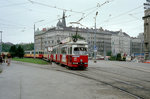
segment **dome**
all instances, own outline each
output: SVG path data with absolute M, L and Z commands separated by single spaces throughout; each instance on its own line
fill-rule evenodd
M 59 20 L 57 24 L 57 27 L 63 27 L 63 25 L 61 21 Z

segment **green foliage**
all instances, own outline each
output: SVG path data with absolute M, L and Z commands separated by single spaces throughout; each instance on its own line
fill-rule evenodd
M 24 54 L 24 49 L 19 45 L 16 51 L 17 52 L 16 55 L 17 56 L 20 58 L 23 58 Z
M 121 61 L 121 54 L 119 53 L 118 52 L 116 60 Z
M 10 53 L 12 57 L 16 57 L 23 58 L 24 54 L 24 49 L 19 45 L 16 49 L 16 45 L 15 45 L 11 46 L 11 47 L 9 51 L 9 53 Z
M 3 43 L 2 46 L 2 52 L 9 52 L 9 50 L 12 45 L 12 44 Z
M 21 46 L 25 51 L 30 50 L 34 50 L 34 43 L 30 43 L 26 44 L 17 44 L 16 46 L 22 45 Z
M 116 60 L 116 56 L 112 56 L 108 59 L 114 61 Z
M 47 64 L 49 63 L 45 61 L 40 59 L 28 58 L 14 58 L 11 60 L 24 62 L 30 63 L 39 64 Z
M 27 43 L 29 44 L 16 44 L 16 48 L 20 45 L 21 45 L 21 47 L 25 50 L 34 50 L 34 43 Z M 3 43 L 2 46 L 2 51 L 5 52 L 9 52 L 9 51 L 11 47 L 11 46 L 15 45 L 11 43 Z
M 17 56 L 16 51 L 17 51 L 16 46 L 17 45 L 15 45 L 11 46 L 11 48 L 9 50 L 9 52 L 13 58 L 14 57 Z
M 108 53 L 107 51 L 107 56 L 111 56 L 112 52 L 110 50 Z
M 84 40 L 86 39 L 78 34 L 77 35 L 73 35 L 72 38 L 75 39 L 79 39 Z

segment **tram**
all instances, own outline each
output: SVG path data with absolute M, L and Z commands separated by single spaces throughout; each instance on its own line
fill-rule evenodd
M 34 51 L 25 51 L 24 57 L 27 58 L 34 58 Z M 42 59 L 43 57 L 43 53 L 45 52 L 41 51 L 36 51 L 35 54 L 35 58 L 39 58 Z
M 60 64 L 65 65 L 70 68 L 81 68 L 86 69 L 88 66 L 88 43 L 83 40 L 76 40 L 68 39 L 64 41 L 63 41 L 58 45 L 52 47 L 52 50 L 48 56 L 48 58 L 49 60 Z

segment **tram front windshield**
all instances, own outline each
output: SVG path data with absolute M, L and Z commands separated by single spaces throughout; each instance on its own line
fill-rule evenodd
M 87 48 L 85 47 L 75 47 L 74 50 L 74 54 L 77 55 L 87 55 Z

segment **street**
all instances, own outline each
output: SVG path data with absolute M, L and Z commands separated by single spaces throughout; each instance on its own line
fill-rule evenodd
M 0 99 L 141 99 L 149 99 L 150 97 L 150 64 L 137 63 L 125 62 L 101 61 L 97 61 L 97 63 L 93 63 L 93 61 L 89 61 L 89 66 L 87 70 L 71 70 L 67 69 L 64 67 L 57 65 L 53 63 L 52 65 L 39 65 L 27 63 L 13 61 L 11 65 L 12 66 L 6 66 L 6 64 L 2 64 L 3 71 L 0 75 Z

